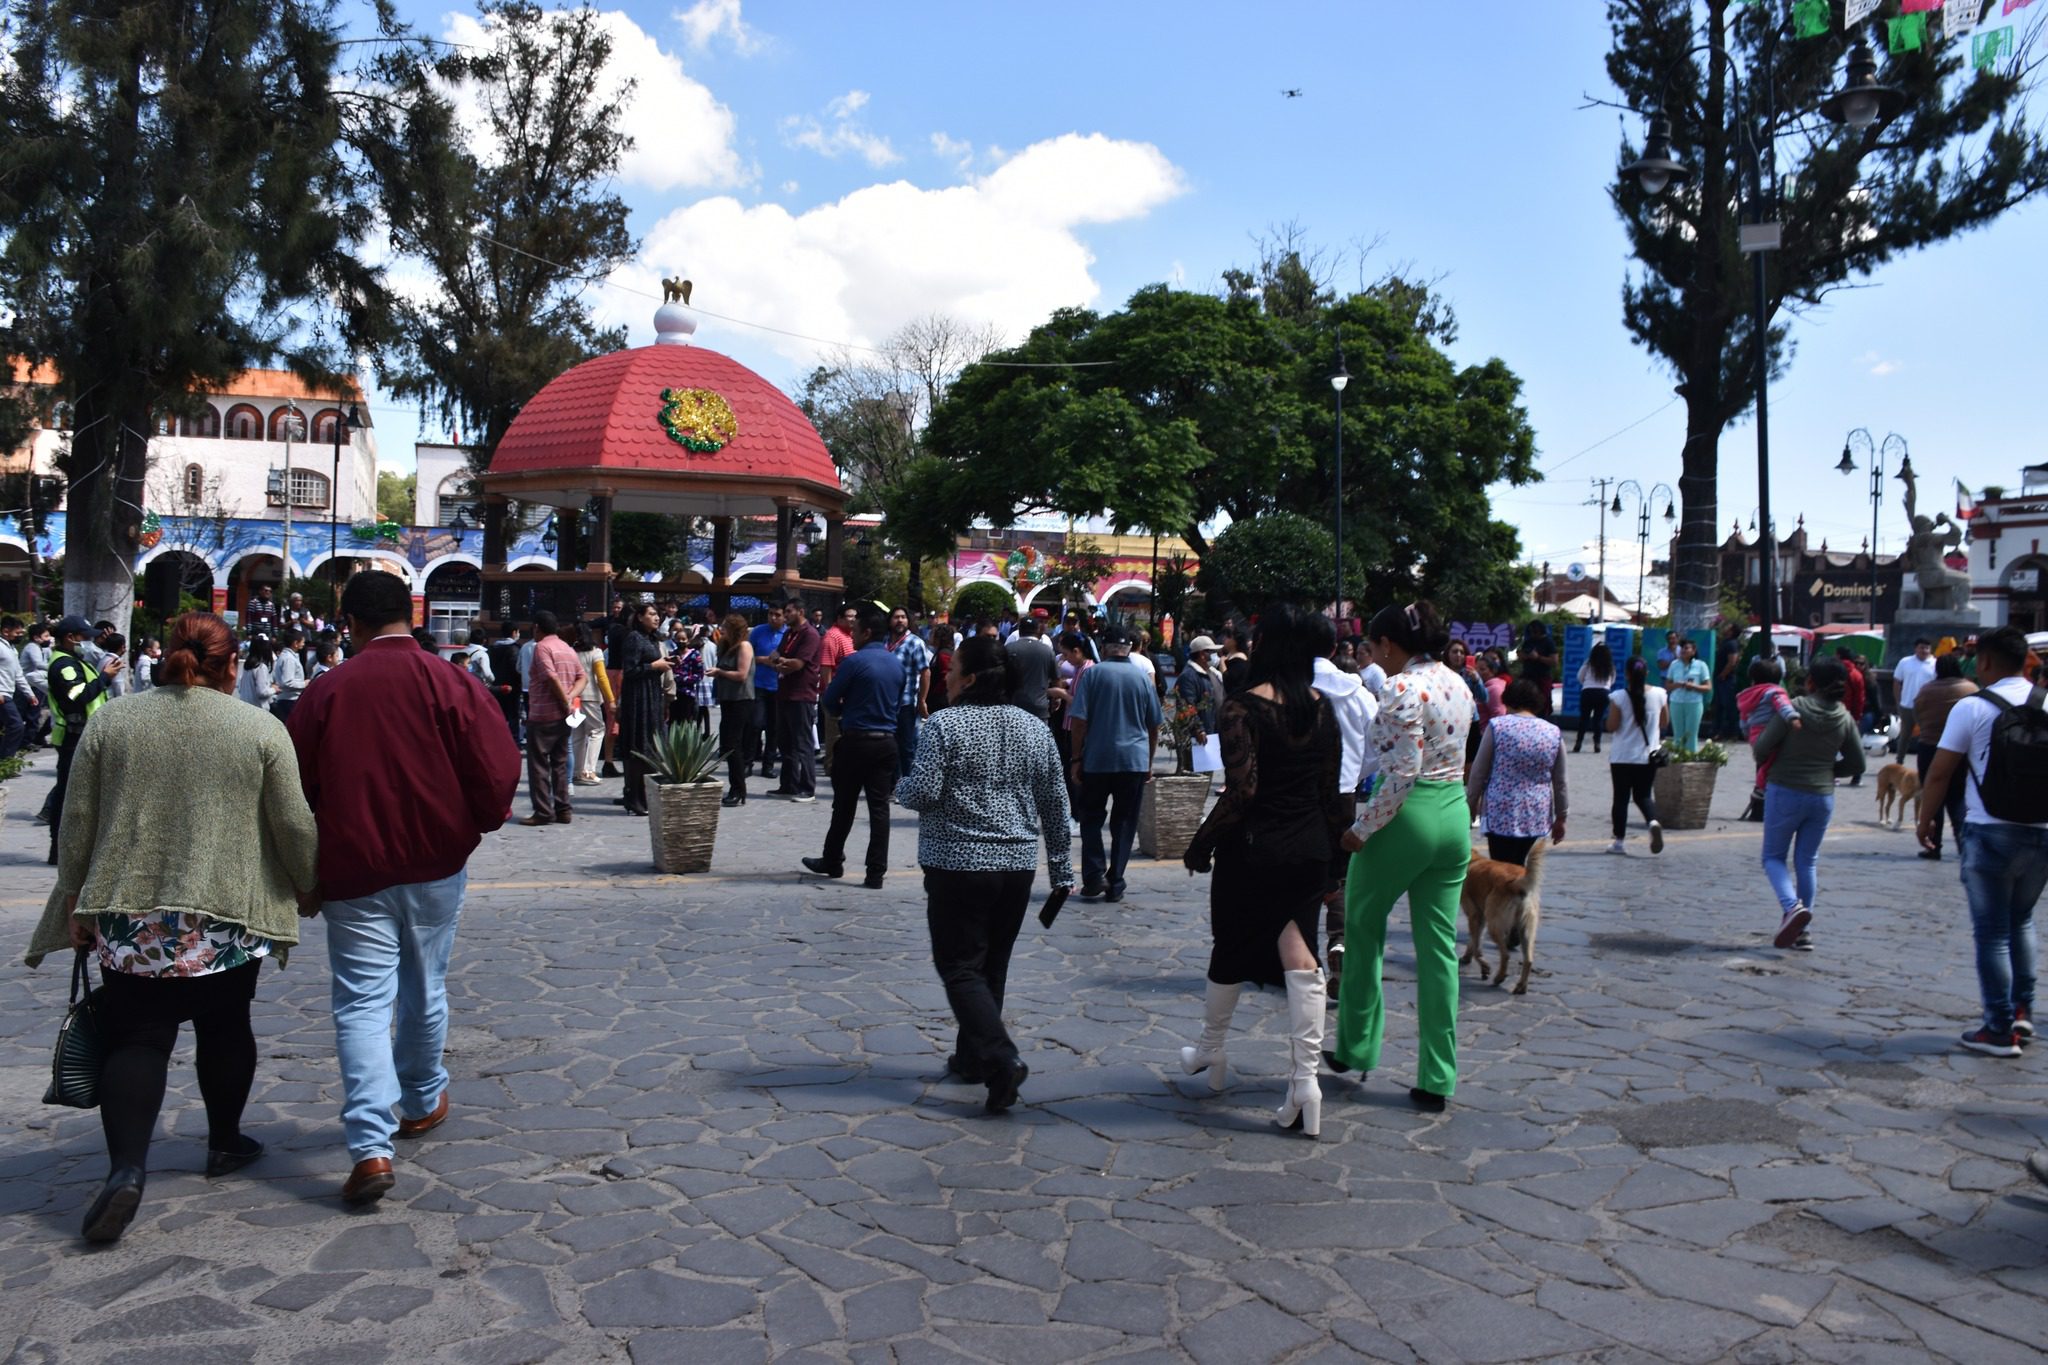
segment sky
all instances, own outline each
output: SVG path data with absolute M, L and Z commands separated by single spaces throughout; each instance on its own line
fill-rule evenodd
M 1457 361 L 1501 357 L 1522 379 L 1544 481 L 1494 492 L 1495 515 L 1519 527 L 1529 561 L 1595 566 L 1592 478 L 1677 485 L 1684 415 L 1669 373 L 1630 343 L 1619 318 L 1627 245 L 1607 197 L 1627 114 L 1581 106 L 1613 92 L 1602 70 L 1608 35 L 1600 0 L 1444 5 L 1149 2 L 950 6 L 793 0 L 618 0 L 604 5 L 619 69 L 638 83 L 625 125 L 637 141 L 617 180 L 642 249 L 636 262 L 590 293 L 598 316 L 648 343 L 662 276 L 691 277 L 704 343 L 791 389 L 833 343 L 872 344 L 931 311 L 993 323 L 1014 341 L 1059 305 L 1112 309 L 1150 282 L 1213 289 L 1224 269 L 1254 261 L 1257 237 L 1286 222 L 1346 261 L 1341 285 L 1397 268 L 1434 280 L 1458 313 Z M 2017 486 L 2020 465 L 2048 460 L 2038 395 L 2013 385 L 2048 342 L 2048 204 L 2033 201 L 1984 230 L 1904 259 L 1792 326 L 1797 356 L 1770 396 L 1773 508 L 1781 535 L 1800 517 L 1834 549 L 1855 550 L 1871 531 L 1867 477 L 1834 472 L 1847 431 L 1906 439 L 1927 501 L 1944 507 L 1951 482 Z M 1743 421 L 1721 438 L 1720 523 L 1749 522 L 1757 500 L 1754 427 Z M 376 398 L 383 459 L 408 468 L 418 419 L 386 395 Z M 401 11 L 423 33 L 477 42 L 474 11 L 401 0 Z M 1632 500 L 1619 528 L 1608 518 L 1610 585 L 1631 597 L 1636 559 Z M 1880 550 L 1898 550 L 1905 527 L 1894 481 L 1881 517 Z M 2048 4 L 2001 21 L 1995 0 L 1984 24 L 2042 24 Z

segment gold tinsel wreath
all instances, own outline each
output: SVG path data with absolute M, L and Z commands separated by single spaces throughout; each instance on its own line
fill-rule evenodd
M 701 388 L 663 389 L 660 419 L 664 429 L 671 439 L 696 453 L 713 453 L 721 449 L 738 434 L 736 416 L 727 401 L 715 392 Z

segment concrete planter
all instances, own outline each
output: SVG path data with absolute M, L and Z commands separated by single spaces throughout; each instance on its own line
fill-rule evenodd
M 1178 860 L 1184 854 L 1202 820 L 1211 785 L 1211 775 L 1196 775 L 1154 776 L 1144 789 L 1137 836 L 1140 851 L 1146 856 L 1158 859 Z
M 655 867 L 661 873 L 704 872 L 710 868 L 724 785 L 717 780 L 688 784 L 665 784 L 650 780 L 647 784 L 650 836 Z
M 1669 830 L 1697 830 L 1706 826 L 1720 765 L 1703 762 L 1670 764 L 1658 770 L 1654 780 L 1654 797 L 1661 823 Z

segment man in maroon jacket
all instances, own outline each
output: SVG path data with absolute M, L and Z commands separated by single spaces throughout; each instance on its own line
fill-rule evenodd
M 361 572 L 349 580 L 340 607 L 359 649 L 347 662 L 310 683 L 288 719 L 304 787 L 320 833 L 318 909 L 326 917 L 332 1004 L 344 1091 L 343 1126 L 354 1166 L 341 1194 L 348 1203 L 372 1202 L 393 1188 L 392 1137 L 417 1138 L 446 1119 L 448 1075 L 441 1062 L 447 1027 L 445 978 L 463 899 L 467 859 L 484 835 L 509 819 L 521 761 L 496 702 L 476 678 L 424 654 L 410 636 L 411 600 L 406 583 L 388 572 Z

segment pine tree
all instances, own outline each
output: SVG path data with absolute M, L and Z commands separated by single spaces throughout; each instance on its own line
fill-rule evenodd
M 1618 176 L 1609 191 L 1641 268 L 1623 284 L 1623 320 L 1633 339 L 1669 366 L 1688 409 L 1680 488 L 1684 512 L 1673 579 L 1673 619 L 1686 629 L 1710 625 L 1719 601 L 1717 463 L 1719 434 L 1753 406 L 1755 360 L 1751 268 L 1739 251 L 1750 143 L 1761 149 L 1766 190 L 1777 190 L 1772 216 L 1783 224 L 1783 247 L 1766 255 L 1766 360 L 1774 378 L 1792 359 L 1788 320 L 1898 256 L 1984 225 L 2048 185 L 2048 148 L 2024 115 L 2033 62 L 2027 56 L 1972 72 L 1970 43 L 1940 40 L 1938 14 L 1921 50 L 1889 54 L 1883 25 L 1899 8 L 1887 2 L 1871 22 L 1880 80 L 1904 94 L 1901 110 L 1861 130 L 1828 122 L 1818 108 L 1835 89 L 1846 52 L 1863 36 L 1843 33 L 1843 0 L 1828 0 L 1826 34 L 1796 38 L 1790 6 L 1781 0 L 1610 0 L 1608 72 L 1629 110 L 1669 121 L 1675 157 L 1692 169 L 1691 181 L 1651 196 L 1634 176 Z M 1619 161 L 1633 163 L 1642 151 L 1625 138 Z
M 69 480 L 64 608 L 92 619 L 129 620 L 150 435 L 160 417 L 194 407 L 193 395 L 255 364 L 285 363 L 312 382 L 334 384 L 371 335 L 383 299 L 379 278 L 354 252 L 364 223 L 363 182 L 345 148 L 349 97 L 335 83 L 340 41 L 332 2 L 300 0 L 14 0 L 8 18 L 9 59 L 0 78 L 0 315 L 12 314 L 0 341 L 12 356 L 53 364 L 76 423 L 61 465 Z

